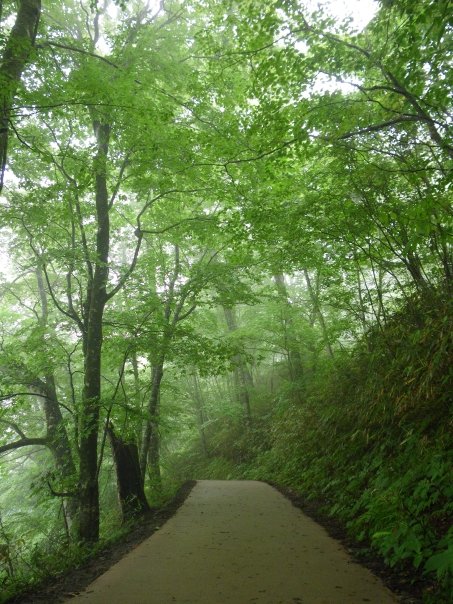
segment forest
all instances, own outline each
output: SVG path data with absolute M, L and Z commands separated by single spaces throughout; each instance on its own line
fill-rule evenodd
M 350 535 L 394 568 L 407 568 L 415 580 L 423 579 L 425 602 L 449 602 L 453 587 L 452 315 L 453 4 L 451 0 L 379 0 L 363 25 L 332 13 L 333 2 L 321 4 L 308 0 L 0 0 L 0 601 L 5 602 L 28 586 L 75 565 L 168 498 L 188 479 L 253 479 L 274 482 L 321 503 L 325 513 L 343 523 Z

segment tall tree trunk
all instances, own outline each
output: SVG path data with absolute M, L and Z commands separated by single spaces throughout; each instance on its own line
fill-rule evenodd
M 22 74 L 34 45 L 41 12 L 41 0 L 20 0 L 15 22 L 6 44 L 0 66 L 0 193 L 3 186 L 4 174 L 7 160 L 9 125 L 13 100 L 20 82 Z
M 163 360 L 161 359 L 158 364 L 152 367 L 152 375 L 151 392 L 147 412 L 148 415 L 145 427 L 140 458 L 140 465 L 142 480 L 144 484 L 147 468 L 148 468 L 151 483 L 154 488 L 159 490 L 161 486 L 160 461 L 159 414 L 160 392 L 160 388 L 164 372 Z
M 363 334 L 366 334 L 368 330 L 367 313 L 363 293 L 362 285 L 361 272 L 358 260 L 354 252 L 354 259 L 356 267 L 355 273 L 357 284 L 357 291 L 359 306 L 359 318 L 362 328 Z
M 99 504 L 97 456 L 101 386 L 101 378 L 102 322 L 103 306 L 96 301 L 94 307 L 90 308 L 90 320 L 85 345 L 84 381 L 83 403 L 80 415 L 80 473 L 79 477 L 80 499 L 80 537 L 82 541 L 89 542 L 97 541 L 99 534 Z
M 45 376 L 44 380 L 37 380 L 36 387 L 43 396 L 43 409 L 45 414 L 48 446 L 53 456 L 59 477 L 65 487 L 63 491 L 74 491 L 75 485 L 72 483 L 76 476 L 76 469 L 68 435 L 58 400 L 54 375 L 49 370 Z M 42 327 L 46 327 L 48 322 L 48 312 L 47 293 L 45 289 L 42 269 L 39 264 L 36 272 L 37 282 L 41 305 L 41 314 L 40 323 Z M 78 507 L 78 499 L 74 496 L 63 502 L 63 509 L 67 526 L 70 532 L 77 515 Z
M 253 424 L 250 402 L 250 390 L 253 383 L 252 377 L 241 354 L 236 354 L 233 360 L 235 364 L 233 375 L 235 395 L 243 410 L 244 424 L 248 428 Z M 237 330 L 237 323 L 234 309 L 229 307 L 223 306 L 225 320 L 229 331 L 233 332 Z
M 150 509 L 144 492 L 139 462 L 138 448 L 135 442 L 125 442 L 115 434 L 114 428 L 112 422 L 107 426 L 107 431 L 112 448 L 117 477 L 117 481 L 118 495 L 124 522 L 142 515 Z
M 324 343 L 328 354 L 332 359 L 334 356 L 333 350 L 330 343 L 326 323 L 322 311 L 317 293 L 313 287 L 310 276 L 307 270 L 305 269 L 303 270 L 310 298 L 315 312 L 320 324 L 323 336 Z
M 436 214 L 436 230 L 433 235 L 433 244 L 436 250 L 437 254 L 441 261 L 443 268 L 445 280 L 445 284 L 448 292 L 450 292 L 453 287 L 453 251 L 449 242 L 450 238 L 446 230 L 441 224 L 439 219 Z
M 294 328 L 291 305 L 284 277 L 281 273 L 277 273 L 273 276 L 275 284 L 283 305 L 282 320 L 285 342 L 285 346 L 288 356 L 288 362 L 290 377 L 291 381 L 296 384 L 300 382 L 303 376 L 303 369 L 298 340 Z
M 429 285 L 424 275 L 423 270 L 422 264 L 418 255 L 418 254 L 412 251 L 408 251 L 407 255 L 404 259 L 405 264 L 407 269 L 411 276 L 417 288 L 421 291 L 426 291 Z
M 75 491 L 76 469 L 69 440 L 64 421 L 58 401 L 55 384 L 54 375 L 47 374 L 44 381 L 45 388 L 43 393 L 47 397 L 43 399 L 43 406 L 46 419 L 48 446 L 53 456 L 56 468 L 60 479 L 64 487 L 61 491 L 73 493 Z M 67 499 L 65 498 L 63 502 L 63 511 L 65 515 L 65 521 L 70 533 L 74 524 L 77 520 L 78 506 L 78 499 L 74 494 Z
M 111 126 L 99 120 L 93 119 L 93 128 L 97 143 L 97 151 L 94 161 L 97 230 L 96 243 L 96 263 L 92 282 L 88 292 L 86 308 L 86 331 L 84 335 L 84 380 L 83 403 L 80 415 L 80 463 L 79 486 L 80 497 L 79 538 L 85 542 L 95 542 L 99 537 L 99 502 L 97 449 L 98 441 L 101 388 L 101 361 L 103 330 L 103 313 L 107 301 L 106 288 L 108 276 L 108 263 L 110 238 L 109 231 L 109 202 L 107 186 L 107 156 Z
M 133 351 L 131 354 L 130 361 L 132 366 L 133 374 L 133 385 L 134 383 L 133 399 L 135 407 L 141 411 L 142 413 L 143 409 L 143 402 L 140 396 L 140 387 L 139 368 L 137 356 L 137 352 Z M 135 419 L 135 430 L 138 446 L 139 452 L 141 449 L 142 443 L 141 424 L 140 420 Z
M 160 339 L 157 360 L 152 364 L 151 387 L 151 392 L 147 410 L 147 417 L 144 430 L 140 459 L 140 465 L 143 483 L 145 480 L 148 467 L 150 481 L 154 489 L 161 490 L 160 456 L 159 410 L 160 404 L 160 389 L 163 376 L 166 356 L 174 335 L 175 327 L 180 318 L 180 314 L 184 304 L 184 297 L 175 304 L 176 299 L 175 288 L 181 270 L 179 245 L 174 245 L 174 263 L 173 272 L 169 281 L 166 300 L 162 318 L 163 322 L 163 332 Z M 152 287 L 156 288 L 155 281 Z
M 201 449 L 202 453 L 205 458 L 209 457 L 209 452 L 205 428 L 206 418 L 203 397 L 199 382 L 198 376 L 195 369 L 192 375 L 193 383 L 193 398 L 194 398 L 198 430 L 199 430 Z

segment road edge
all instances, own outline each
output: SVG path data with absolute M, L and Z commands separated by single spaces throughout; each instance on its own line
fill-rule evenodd
M 323 510 L 325 502 L 310 499 L 286 486 L 270 481 L 264 481 L 279 492 L 297 508 L 325 529 L 330 537 L 340 542 L 354 561 L 367 568 L 385 584 L 399 599 L 402 604 L 423 604 L 423 587 L 427 588 L 427 583 L 421 580 L 418 585 L 410 585 L 406 570 L 400 572 L 387 566 L 377 553 L 372 551 L 369 543 L 359 542 L 349 535 L 345 526 L 338 519 L 328 516 Z
M 40 584 L 7 600 L 3 604 L 60 604 L 77 595 L 142 542 L 149 538 L 169 520 L 173 517 L 189 496 L 197 481 L 192 480 L 184 482 L 174 496 L 163 508 L 152 509 L 138 520 L 131 528 L 131 530 L 117 541 L 113 542 L 108 542 L 92 557 L 78 567 L 70 570 L 57 577 L 50 577 Z

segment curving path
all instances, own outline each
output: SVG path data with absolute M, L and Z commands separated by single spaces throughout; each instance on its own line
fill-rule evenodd
M 179 511 L 158 532 L 141 544 L 91 584 L 86 591 L 67 601 L 73 604 L 357 604 L 368 602 L 375 604 L 391 604 L 399 601 L 369 570 L 353 562 L 339 542 L 329 537 L 324 529 L 306 516 L 277 491 L 265 483 L 252 481 L 199 481 Z

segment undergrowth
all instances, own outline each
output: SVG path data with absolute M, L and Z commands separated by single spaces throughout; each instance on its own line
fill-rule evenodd
M 384 326 L 374 328 L 363 343 L 351 352 L 337 357 L 329 378 L 312 375 L 305 385 L 305 400 L 300 403 L 279 399 L 270 418 L 256 420 L 252 431 L 238 439 L 237 434 L 223 435 L 223 444 L 216 447 L 223 453 L 204 460 L 196 451 L 184 457 L 185 471 L 195 478 L 243 478 L 275 481 L 323 502 L 327 513 L 341 520 L 355 539 L 369 544 L 392 567 L 413 566 L 414 577 L 423 576 L 431 581 L 431 589 L 426 592 L 426 602 L 449 603 L 453 592 L 453 530 L 451 526 L 453 507 L 453 476 L 451 395 L 453 383 L 452 342 L 453 324 L 451 303 L 434 294 L 421 301 L 413 299 Z
M 142 521 L 140 518 L 129 522 L 121 523 L 118 507 L 112 507 L 109 513 L 104 514 L 101 524 L 101 538 L 97 543 L 84 545 L 79 543 L 69 542 L 61 531 L 54 530 L 50 538 L 43 539 L 31 548 L 24 543 L 24 552 L 16 555 L 15 573 L 0 575 L 2 587 L 0 591 L 0 604 L 16 600 L 21 594 L 30 592 L 38 588 L 50 578 L 57 578 L 72 570 L 82 567 L 90 560 L 96 558 L 107 548 L 121 541 L 136 525 Z M 163 508 L 173 499 L 181 484 L 172 481 L 164 484 L 159 496 L 155 494 L 148 501 L 154 510 Z

